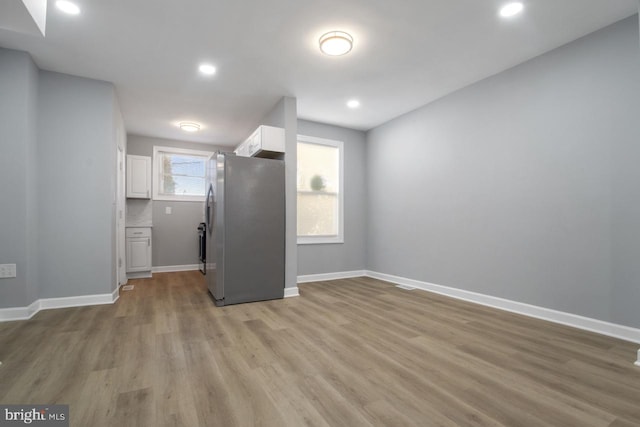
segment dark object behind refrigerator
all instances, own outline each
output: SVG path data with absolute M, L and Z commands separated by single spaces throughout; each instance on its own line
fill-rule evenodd
M 206 275 L 206 223 L 200 223 L 198 227 L 199 251 L 199 269 L 202 274 Z

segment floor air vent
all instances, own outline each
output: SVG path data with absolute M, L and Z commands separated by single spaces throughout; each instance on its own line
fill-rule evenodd
M 124 285 L 123 287 L 122 285 L 122 290 L 127 291 L 133 290 L 134 289 L 134 285 Z
M 415 290 L 416 288 L 411 286 L 405 285 L 396 285 L 396 287 L 397 287 L 404 290 Z

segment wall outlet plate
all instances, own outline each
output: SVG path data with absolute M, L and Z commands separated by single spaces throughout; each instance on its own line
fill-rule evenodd
M 165 214 L 167 215 L 171 215 L 172 213 L 172 207 L 165 207 Z
M 16 276 L 16 264 L 1 264 L 0 267 L 0 278 L 15 278 Z

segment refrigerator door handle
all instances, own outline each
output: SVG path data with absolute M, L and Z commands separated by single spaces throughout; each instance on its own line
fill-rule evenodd
M 213 196 L 214 198 L 213 190 L 213 186 L 214 185 L 210 184 L 206 199 L 205 200 L 205 216 L 206 214 L 205 223 L 207 228 L 211 229 L 213 225 L 212 223 L 211 225 L 211 215 L 213 207 Z

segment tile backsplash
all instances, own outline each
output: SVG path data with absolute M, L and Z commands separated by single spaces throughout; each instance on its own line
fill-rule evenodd
M 151 200 L 143 199 L 127 199 L 126 206 L 126 226 L 152 226 L 152 211 L 153 203 Z

